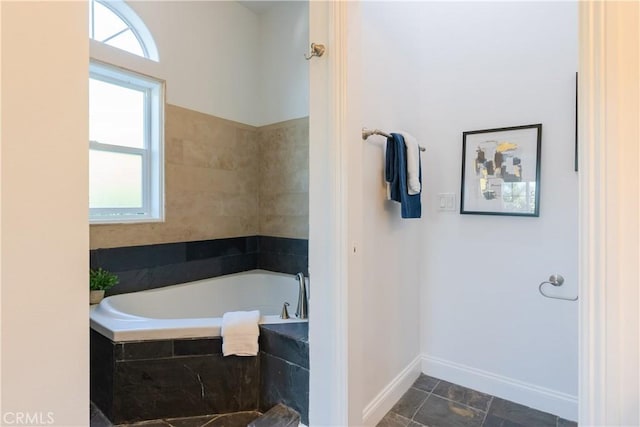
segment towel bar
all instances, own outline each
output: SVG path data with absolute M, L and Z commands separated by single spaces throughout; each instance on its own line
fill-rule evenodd
M 371 130 L 366 128 L 362 128 L 362 138 L 363 140 L 367 140 L 370 136 L 375 135 L 379 135 L 384 136 L 388 138 L 392 136 L 391 135 L 385 132 L 378 129 L 375 129 Z M 427 150 L 423 146 L 419 146 L 419 150 L 423 152 Z

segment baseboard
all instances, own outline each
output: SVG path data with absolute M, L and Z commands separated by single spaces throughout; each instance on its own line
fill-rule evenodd
M 422 357 L 418 356 L 413 360 L 407 366 L 366 405 L 362 412 L 363 426 L 375 426 L 411 386 L 420 374 Z
M 427 355 L 422 355 L 422 370 L 425 374 L 486 393 L 571 420 L 578 420 L 578 400 L 576 396 L 553 390 L 468 366 Z

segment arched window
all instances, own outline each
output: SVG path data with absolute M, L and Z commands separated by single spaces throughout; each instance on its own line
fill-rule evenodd
M 140 17 L 122 0 L 90 0 L 90 20 L 89 24 L 90 38 L 100 42 L 155 61 L 159 61 L 158 52 L 153 37 Z

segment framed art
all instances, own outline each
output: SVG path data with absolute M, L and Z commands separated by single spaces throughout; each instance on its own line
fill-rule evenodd
M 539 217 L 540 183 L 541 138 L 542 124 L 520 126 L 463 132 L 462 174 L 460 214 L 468 214 L 526 216 Z

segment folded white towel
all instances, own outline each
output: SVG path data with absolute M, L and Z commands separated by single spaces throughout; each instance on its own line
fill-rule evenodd
M 232 355 L 245 356 L 256 356 L 258 353 L 258 345 L 259 329 L 258 324 L 260 317 L 260 312 L 256 310 L 254 311 L 244 311 L 228 312 L 223 314 L 221 333 L 223 339 L 223 343 L 222 347 L 224 356 Z
M 405 143 L 407 156 L 406 160 L 407 164 L 407 179 L 408 195 L 414 195 L 421 193 L 421 184 L 419 179 L 420 161 L 419 145 L 415 137 L 405 131 L 399 133 L 403 136 Z

